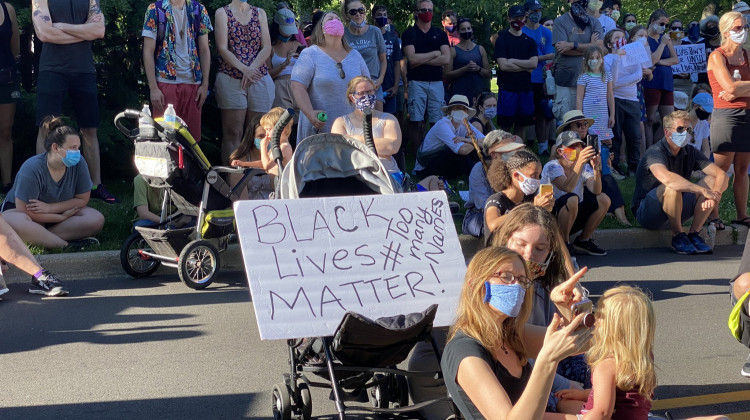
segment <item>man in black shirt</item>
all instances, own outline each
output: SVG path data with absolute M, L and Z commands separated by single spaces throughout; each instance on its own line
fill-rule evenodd
M 672 247 L 678 254 L 712 253 L 712 249 L 700 238 L 699 231 L 707 219 L 712 208 L 718 205 L 723 192 L 727 187 L 727 175 L 699 151 L 688 143 L 692 134 L 689 114 L 684 111 L 675 111 L 664 118 L 663 122 L 665 138 L 650 147 L 640 161 L 636 171 L 636 183 L 632 209 L 638 222 L 647 229 L 665 229 L 669 227 L 673 234 Z M 707 175 L 697 183 L 690 182 L 690 175 L 695 170 L 701 170 Z M 688 235 L 683 232 L 682 223 L 693 216 L 693 220 Z
M 443 117 L 441 107 L 444 103 L 444 90 L 442 80 L 442 68 L 449 62 L 451 55 L 447 36 L 444 31 L 432 26 L 433 10 L 433 3 L 428 0 L 417 0 L 415 8 L 415 25 L 405 30 L 402 36 L 402 51 L 408 62 L 407 84 L 409 121 L 402 145 L 410 140 L 415 156 L 423 137 L 425 113 L 426 112 L 431 123 L 436 122 Z
M 505 31 L 500 33 L 495 43 L 495 58 L 499 66 L 498 79 L 497 83 L 499 88 L 498 103 L 498 125 L 507 131 L 511 131 L 511 126 L 514 134 L 524 139 L 525 127 L 533 124 L 534 105 L 531 78 L 531 72 L 536 69 L 538 62 L 536 41 L 521 31 L 525 23 L 526 12 L 522 5 L 513 5 L 508 12 L 508 20 L 511 26 Z

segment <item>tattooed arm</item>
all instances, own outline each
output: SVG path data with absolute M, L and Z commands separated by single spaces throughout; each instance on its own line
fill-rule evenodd
M 90 6 L 87 21 L 83 24 L 52 23 L 53 27 L 61 30 L 67 34 L 78 38 L 82 40 L 92 41 L 98 39 L 104 38 L 105 30 L 105 25 L 103 13 L 101 12 L 99 0 L 90 0 Z
M 69 44 L 83 41 L 83 39 L 70 35 L 59 29 L 53 27 L 47 0 L 32 0 L 32 21 L 37 37 L 43 42 L 47 42 L 57 44 Z

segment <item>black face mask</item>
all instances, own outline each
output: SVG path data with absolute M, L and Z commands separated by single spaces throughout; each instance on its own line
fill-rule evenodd
M 707 38 L 713 38 L 719 35 L 719 28 L 717 27 L 713 27 L 709 28 L 706 28 L 702 35 Z
M 465 32 L 461 32 L 460 34 L 460 37 L 465 40 L 471 40 L 473 36 L 473 31 L 469 31 Z
M 697 116 L 699 120 L 705 120 L 710 117 L 711 113 L 707 112 L 704 110 L 700 108 L 696 108 L 695 110 L 696 116 Z

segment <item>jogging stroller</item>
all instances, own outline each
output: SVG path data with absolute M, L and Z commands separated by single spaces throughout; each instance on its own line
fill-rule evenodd
M 288 420 L 293 414 L 305 420 L 311 417 L 312 410 L 311 387 L 329 388 L 340 418 L 344 419 L 348 401 L 372 402 L 373 407 L 356 406 L 352 409 L 381 413 L 402 413 L 414 411 L 443 399 L 410 406 L 406 376 L 436 376 L 441 372 L 413 372 L 397 369 L 396 365 L 405 360 L 414 346 L 421 341 L 431 341 L 439 362 L 439 352 L 432 338 L 432 326 L 437 310 L 437 305 L 432 305 L 423 312 L 371 320 L 360 314 L 347 311 L 333 337 L 311 338 L 288 340 L 290 372 L 283 375 L 284 380 L 273 387 L 273 414 L 275 419 Z M 284 168 L 279 145 L 279 135 L 294 113 L 289 109 L 281 118 L 274 129 L 271 145 L 272 155 L 281 170 L 276 196 L 283 199 L 400 193 L 400 188 L 378 159 L 372 136 L 371 114 L 365 112 L 364 131 L 365 143 L 339 135 L 321 134 L 308 137 L 299 143 L 289 164 Z M 312 382 L 305 373 L 313 373 L 327 382 Z
M 118 129 L 135 143 L 135 165 L 149 186 L 165 190 L 161 211 L 160 223 L 153 227 L 136 227 L 134 232 L 122 245 L 120 255 L 122 267 L 130 275 L 137 278 L 151 275 L 162 265 L 177 268 L 180 279 L 190 288 L 199 289 L 209 286 L 214 280 L 220 269 L 220 253 L 227 249 L 230 235 L 236 232 L 232 202 L 238 199 L 241 191 L 258 171 L 216 166 L 212 166 L 184 124 L 179 119 L 172 130 L 168 130 L 162 119 L 153 120 L 149 114 L 134 110 L 126 110 L 116 116 L 114 122 Z M 170 222 L 177 216 L 182 214 L 196 217 L 195 227 L 174 228 Z M 223 173 L 244 173 L 243 178 L 233 189 L 219 175 Z M 123 118 L 139 121 L 139 128 L 129 129 L 122 122 Z M 174 205 L 178 212 L 170 211 Z

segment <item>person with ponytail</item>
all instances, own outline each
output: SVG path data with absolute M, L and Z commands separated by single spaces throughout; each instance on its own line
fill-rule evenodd
M 366 63 L 359 52 L 352 49 L 344 39 L 345 28 L 336 12 L 327 12 L 318 21 L 311 36 L 312 45 L 301 52 L 291 73 L 291 83 L 294 100 L 300 111 L 297 133 L 297 141 L 299 142 L 310 136 L 320 132 L 330 132 L 333 122 L 339 117 L 352 111 L 351 105 L 340 99 L 346 91 L 349 81 L 357 76 L 370 76 Z
M 45 248 L 64 248 L 74 250 L 100 244 L 93 236 L 103 228 L 104 216 L 96 210 L 87 206 L 91 193 L 92 182 L 86 162 L 80 155 L 81 141 L 78 131 L 64 124 L 61 118 L 48 117 L 42 123 L 47 132 L 44 144 L 45 152 L 32 157 L 25 162 L 18 171 L 13 187 L 7 195 L 0 209 L 5 219 L 25 242 L 39 245 Z
M 384 99 L 382 85 L 387 71 L 387 58 L 385 41 L 380 28 L 367 24 L 366 17 L 369 8 L 364 5 L 360 0 L 343 0 L 342 5 L 342 14 L 346 23 L 345 27 L 344 40 L 349 43 L 350 47 L 356 50 L 361 54 L 367 65 L 371 77 L 375 84 L 376 96 L 375 110 L 383 111 Z
M 335 134 L 339 134 L 354 138 L 364 143 L 364 130 L 363 126 L 364 116 L 363 109 L 372 109 L 372 125 L 373 139 L 381 162 L 386 170 L 390 173 L 401 172 L 393 156 L 397 153 L 401 145 L 402 136 L 398 121 L 393 115 L 373 109 L 376 102 L 375 84 L 370 78 L 363 76 L 357 76 L 350 81 L 347 89 L 346 96 L 348 103 L 354 106 L 355 111 L 338 118 L 334 122 L 331 132 Z
M 508 213 L 519 204 L 523 202 L 532 202 L 536 205 L 551 211 L 554 204 L 554 199 L 551 191 L 543 195 L 537 194 L 541 181 L 542 164 L 535 154 L 527 150 L 520 150 L 511 154 L 507 159 L 494 159 L 487 175 L 490 184 L 495 192 L 486 202 L 484 213 L 485 217 L 485 244 L 489 243 L 492 235 L 503 223 Z

